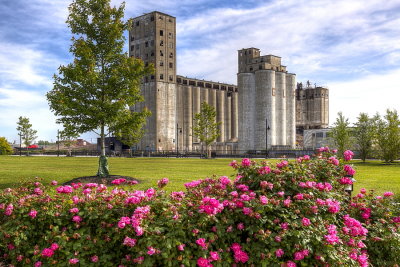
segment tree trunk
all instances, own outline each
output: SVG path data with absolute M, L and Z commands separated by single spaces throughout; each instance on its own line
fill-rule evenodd
M 101 147 L 101 154 L 99 158 L 99 166 L 97 176 L 104 178 L 104 177 L 108 177 L 109 175 L 108 163 L 107 158 L 105 154 L 105 133 L 104 135 L 105 128 L 104 130 L 105 126 L 103 124 L 101 127 L 100 139 Z
M 211 159 L 211 152 L 210 145 L 207 145 L 207 158 L 210 159 Z

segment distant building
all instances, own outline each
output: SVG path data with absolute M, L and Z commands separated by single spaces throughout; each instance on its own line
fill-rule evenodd
M 302 83 L 297 83 L 296 94 L 296 127 L 300 135 L 304 130 L 311 129 L 320 129 L 327 128 L 329 123 L 329 89 L 325 87 L 317 86 L 316 84 L 312 85 L 308 80 L 304 87 Z
M 141 88 L 145 101 L 130 108 L 133 112 L 147 108 L 153 113 L 147 120 L 144 136 L 138 144 L 138 149 L 156 151 L 174 150 L 185 151 L 199 151 L 201 147 L 198 139 L 193 136 L 192 131 L 194 115 L 200 112 L 200 106 L 203 101 L 215 107 L 221 134 L 212 148 L 220 153 L 228 153 L 237 151 L 262 150 L 274 148 L 286 149 L 296 147 L 296 126 L 305 128 L 316 127 L 323 127 L 328 122 L 324 120 L 327 110 L 323 110 L 323 118 L 319 118 L 317 113 L 329 105 L 317 104 L 315 98 L 311 99 L 311 90 L 306 92 L 296 89 L 295 74 L 287 72 L 286 66 L 281 65 L 281 57 L 270 55 L 260 56 L 260 50 L 256 48 L 246 48 L 238 51 L 238 86 L 230 84 L 208 81 L 177 75 L 176 64 L 176 17 L 156 11 L 134 18 L 129 34 L 129 56 L 142 59 L 146 65 L 151 64 L 155 65 L 155 74 L 144 77 Z M 328 95 L 317 88 L 317 92 L 312 94 L 321 94 Z M 297 124 L 296 119 L 301 120 Z
M 331 129 L 327 128 L 323 128 L 325 129 L 314 129 L 304 130 L 303 137 L 304 135 L 304 140 L 303 140 L 305 149 L 314 149 L 326 146 L 332 147 L 332 141 L 330 138 L 330 133 Z

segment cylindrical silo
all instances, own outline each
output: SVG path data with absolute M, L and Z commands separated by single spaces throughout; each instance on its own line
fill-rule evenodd
M 238 122 L 239 120 L 238 146 L 241 154 L 249 150 L 254 150 L 254 130 L 255 120 L 254 116 L 255 108 L 255 75 L 252 73 L 238 73 L 238 88 L 240 88 L 238 95 L 239 114 Z
M 184 104 L 183 102 L 184 110 L 184 114 L 183 121 L 184 119 L 183 130 L 184 141 L 183 144 L 183 150 L 188 151 L 192 150 L 192 86 L 188 86 L 184 88 Z
M 201 88 L 200 91 L 200 95 L 201 103 L 203 103 L 204 102 L 208 104 L 209 103 L 208 98 L 209 100 L 209 93 L 208 88 Z
M 209 99 L 208 103 L 209 105 L 214 107 L 215 110 L 217 110 L 217 91 L 214 89 L 209 88 L 208 90 L 209 94 Z
M 280 146 L 285 146 L 286 144 L 286 74 L 283 72 L 276 72 L 276 90 L 277 94 L 276 99 L 277 121 L 276 119 L 277 125 L 277 145 Z
M 217 122 L 220 123 L 218 127 L 220 132 L 220 134 L 218 138 L 217 139 L 218 142 L 225 142 L 225 105 L 226 91 L 222 90 L 216 90 L 217 98 L 217 110 L 216 108 L 217 115 Z
M 192 102 L 193 104 L 192 118 L 194 119 L 195 114 L 201 113 L 200 112 L 200 106 L 201 102 L 200 91 L 201 90 L 200 87 L 192 87 L 193 89 L 193 94 L 192 92 L 193 100 Z M 197 137 L 193 137 L 193 142 L 195 143 L 199 143 L 199 139 Z
M 295 96 L 296 82 L 295 78 L 297 77 L 293 74 L 288 74 L 290 73 L 286 74 L 286 136 L 287 134 L 286 144 L 292 148 L 295 148 L 296 142 L 296 101 Z
M 264 150 L 266 146 L 266 138 L 268 137 L 268 133 L 266 132 L 267 126 L 266 128 L 267 120 L 267 98 L 269 97 L 268 92 L 266 88 L 268 81 L 268 72 L 265 70 L 259 70 L 255 72 L 255 110 L 254 114 L 255 118 L 254 133 L 254 137 L 255 143 L 254 145 L 256 150 Z
M 232 100 L 231 102 L 232 95 L 231 97 L 232 93 L 230 92 L 228 92 L 224 95 L 226 96 L 225 103 L 225 123 L 224 121 L 225 127 L 225 141 L 228 142 L 230 141 L 232 133 L 232 128 L 231 130 L 232 124 L 231 125 L 232 117 Z
M 231 139 L 233 140 L 237 140 L 238 138 L 239 126 L 238 125 L 239 121 L 238 100 L 238 92 L 232 92 L 231 103 L 232 108 L 231 125 Z
M 267 149 L 271 149 L 271 146 L 276 146 L 277 136 L 279 133 L 277 130 L 276 105 L 276 90 L 275 71 L 271 70 L 260 70 L 258 75 L 259 75 L 262 82 L 259 86 L 261 91 L 262 90 L 266 92 L 265 97 L 265 103 L 266 101 L 264 112 L 265 116 L 260 123 L 264 126 L 263 128 L 267 137 L 267 143 L 260 147 L 264 148 L 267 144 Z M 265 142 L 265 138 L 261 139 Z

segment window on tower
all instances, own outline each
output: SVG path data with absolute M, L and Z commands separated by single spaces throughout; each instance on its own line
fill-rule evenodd
M 169 68 L 173 68 L 173 63 L 170 62 L 169 64 Z
M 130 50 L 133 51 L 134 49 L 134 45 L 131 45 Z
M 136 26 L 139 26 L 140 24 L 140 22 L 138 21 L 136 21 Z
M 163 74 L 160 74 L 160 80 L 163 80 Z
M 163 30 L 160 30 L 160 36 L 163 36 Z
M 169 75 L 169 81 L 173 81 L 173 76 L 171 75 Z
M 148 41 L 145 42 L 145 47 L 148 47 L 149 45 Z
M 163 44 L 163 40 L 160 41 L 160 46 L 163 46 L 164 42 Z
M 162 60 L 161 62 L 160 60 L 160 64 L 158 65 L 163 66 L 164 65 Z
M 160 56 L 163 56 L 163 52 L 164 51 L 160 50 Z
M 170 53 L 169 58 L 173 58 L 173 53 Z

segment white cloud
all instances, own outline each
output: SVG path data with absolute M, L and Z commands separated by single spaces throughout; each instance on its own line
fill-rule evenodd
M 400 113 L 400 92 L 399 88 L 400 80 L 400 68 L 383 75 L 379 75 L 375 74 L 363 77 L 363 78 L 348 82 L 338 82 L 329 84 L 330 94 L 330 125 L 335 122 L 338 112 L 342 111 L 345 117 L 348 117 L 353 124 L 361 112 L 367 113 L 371 116 L 378 112 L 382 115 L 386 112 L 386 109 L 395 109 Z
M 2 83 L 13 83 L 17 82 L 32 86 L 38 85 L 51 86 L 51 75 L 50 78 L 43 68 L 46 66 L 56 64 L 49 56 L 49 55 L 37 50 L 18 44 L 4 43 L 0 43 L 1 50 L 0 51 L 0 63 L 0 77 Z

